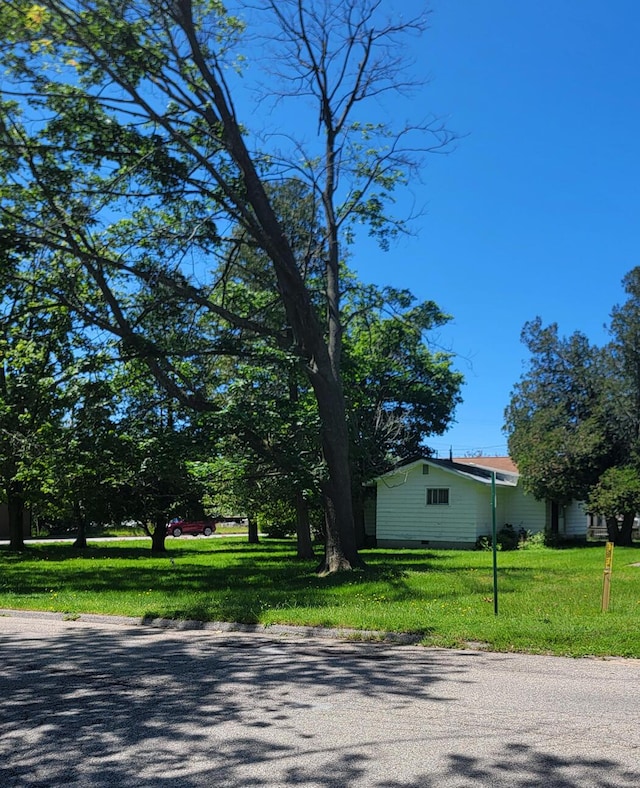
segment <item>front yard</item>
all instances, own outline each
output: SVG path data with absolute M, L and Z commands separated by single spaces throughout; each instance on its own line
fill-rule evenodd
M 556 550 L 541 548 L 498 553 L 499 616 L 494 615 L 491 552 L 374 549 L 362 551 L 369 569 L 321 579 L 313 574 L 313 563 L 296 561 L 292 541 L 266 540 L 254 546 L 239 538 L 169 540 L 167 557 L 150 557 L 149 540 L 94 544 L 79 554 L 67 544 L 32 545 L 24 554 L 15 555 L 0 547 L 0 608 L 58 611 L 71 617 L 83 613 L 273 624 L 277 623 L 412 633 L 422 644 L 449 647 L 481 647 L 501 651 L 523 651 L 553 654 L 640 657 L 640 548 L 615 548 L 609 613 L 600 612 L 605 549 L 597 547 Z

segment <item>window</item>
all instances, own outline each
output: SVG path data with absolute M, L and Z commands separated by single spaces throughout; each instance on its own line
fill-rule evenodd
M 427 488 L 426 505 L 449 505 L 449 488 Z

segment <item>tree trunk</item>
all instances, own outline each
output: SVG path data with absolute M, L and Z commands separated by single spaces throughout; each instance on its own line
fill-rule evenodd
M 635 513 L 625 513 L 618 534 L 618 540 L 617 544 L 620 546 L 624 546 L 629 547 L 633 546 L 632 535 L 632 531 L 635 517 Z
M 617 519 L 616 517 L 606 517 L 607 533 L 607 537 L 608 541 L 612 542 L 618 546 L 619 540 L 619 531 Z
M 327 475 L 321 484 L 321 489 L 326 529 L 325 556 L 317 571 L 321 575 L 357 568 L 363 568 L 364 564 L 357 553 L 352 503 L 351 475 L 349 460 L 349 442 L 344 399 L 339 380 L 334 379 L 330 369 L 324 368 L 320 375 L 310 375 L 316 397 L 321 427 L 321 440 Z
M 259 544 L 259 539 L 257 522 L 254 518 L 250 517 L 248 519 L 248 544 Z
M 8 488 L 7 500 L 9 532 L 9 549 L 13 551 L 21 551 L 25 549 L 24 536 L 24 500 L 20 490 L 19 491 L 12 483 Z
M 308 504 L 302 492 L 298 490 L 296 493 L 296 522 L 297 556 L 298 559 L 313 559 L 316 557 L 313 549 L 309 519 L 309 515 Z
M 553 536 L 557 536 L 559 533 L 559 512 L 560 508 L 558 503 L 552 500 L 551 507 L 551 516 L 550 531 Z
M 365 500 L 365 489 L 360 485 L 354 488 L 352 492 L 353 508 L 356 545 L 358 549 L 366 547 L 365 514 L 364 502 Z
M 246 224 L 247 228 L 272 261 L 280 295 L 301 356 L 306 359 L 306 369 L 316 397 L 321 428 L 321 440 L 328 477 L 322 485 L 323 503 L 327 532 L 325 559 L 320 568 L 321 575 L 362 565 L 356 550 L 352 508 L 349 457 L 349 442 L 343 393 L 340 378 L 340 358 L 341 332 L 339 308 L 339 259 L 337 243 L 337 221 L 331 218 L 332 181 L 325 187 L 323 198 L 332 224 L 329 230 L 329 252 L 327 292 L 329 319 L 326 327 L 321 324 L 309 290 L 298 265 L 297 259 L 275 212 L 257 168 L 245 143 L 242 130 L 222 84 L 208 66 L 199 44 L 190 4 L 186 1 L 178 4 L 180 15 L 179 22 L 189 41 L 194 62 L 208 84 L 215 112 L 209 113 L 216 140 L 222 128 L 226 149 L 238 166 L 245 188 L 239 212 L 247 214 L 245 199 L 254 214 Z M 326 162 L 328 171 L 332 171 L 334 164 Z M 328 344 L 324 336 L 327 327 L 329 335 Z M 332 142 L 328 141 L 329 152 Z
M 158 517 L 155 521 L 153 530 L 151 533 L 151 538 L 152 542 L 151 549 L 151 554 L 164 554 L 168 551 L 165 544 L 166 528 L 165 518 Z
M 86 518 L 83 513 L 80 504 L 76 501 L 73 506 L 74 512 L 74 517 L 77 528 L 77 535 L 72 547 L 75 549 L 83 549 L 87 547 L 86 530 Z

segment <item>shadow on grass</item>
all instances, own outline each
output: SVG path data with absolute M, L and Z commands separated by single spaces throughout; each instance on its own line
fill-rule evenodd
M 198 540 L 181 543 L 167 555 L 152 556 L 148 548 L 124 542 L 90 546 L 78 552 L 69 545 L 38 545 L 23 554 L 0 553 L 3 565 L 0 590 L 0 606 L 20 606 L 20 600 L 43 599 L 43 607 L 71 612 L 100 609 L 83 602 L 92 595 L 108 594 L 113 610 L 131 610 L 131 615 L 256 623 L 263 620 L 266 611 L 305 608 L 321 609 L 356 603 L 359 597 L 375 605 L 375 597 L 384 597 L 387 603 L 428 602 L 440 593 L 433 582 L 428 590 L 420 589 L 411 573 L 456 573 L 455 581 L 447 584 L 444 592 L 449 601 L 471 594 L 487 594 L 490 577 L 476 570 L 454 569 L 447 558 L 435 553 L 421 554 L 420 560 L 406 565 L 406 554 L 397 556 L 391 551 L 377 554 L 366 569 L 319 578 L 313 572 L 315 561 L 294 561 L 291 542 L 272 542 L 255 545 Z M 502 587 L 504 593 L 530 580 L 535 570 L 509 570 L 509 584 Z M 149 592 L 156 595 L 154 599 L 144 600 Z
M 192 788 L 264 786 L 294 786 L 392 788 L 431 788 L 456 785 L 563 788 L 610 785 L 625 788 L 640 785 L 640 771 L 611 758 L 560 755 L 551 740 L 544 745 L 523 742 L 516 721 L 511 736 L 488 738 L 479 709 L 472 710 L 478 729 L 449 722 L 463 718 L 469 701 L 462 688 L 471 683 L 468 670 L 482 655 L 448 655 L 438 651 L 404 650 L 372 645 L 285 641 L 264 637 L 236 637 L 164 632 L 140 628 L 104 629 L 72 622 L 36 623 L 26 629 L 4 620 L 0 624 L 0 785 L 8 787 L 68 785 L 131 788 Z
M 227 567 L 222 570 L 215 567 L 184 565 L 179 567 L 125 566 L 105 566 L 93 567 L 80 564 L 75 571 L 68 566 L 63 578 L 31 564 L 4 574 L 0 584 L 0 594 L 15 594 L 14 606 L 19 606 L 19 599 L 41 596 L 49 603 L 42 606 L 49 609 L 59 609 L 50 598 L 51 593 L 77 595 L 74 610 L 83 610 L 82 595 L 107 594 L 111 600 L 119 594 L 136 596 L 144 606 L 144 594 L 152 589 L 154 593 L 165 594 L 165 601 L 160 608 L 155 602 L 148 601 L 156 607 L 152 612 L 145 606 L 145 614 L 160 617 L 188 619 L 234 621 L 245 623 L 258 623 L 266 611 L 281 608 L 321 608 L 336 605 L 339 601 L 334 594 L 341 582 L 333 577 L 330 583 L 301 571 L 298 575 L 291 570 L 285 572 L 279 567 L 258 568 L 250 566 Z M 386 582 L 385 589 L 393 589 L 397 598 L 419 598 L 419 594 L 403 587 L 400 581 Z M 378 583 L 384 583 L 384 576 L 377 573 Z
M 0 558 L 4 561 L 20 562 L 25 560 L 59 562 L 91 558 L 136 560 L 137 559 L 169 559 L 183 556 L 236 555 L 252 559 L 254 552 L 264 552 L 263 544 L 255 545 L 247 544 L 239 545 L 235 542 L 219 540 L 201 541 L 186 541 L 167 545 L 167 549 L 164 553 L 152 554 L 148 540 L 138 546 L 126 541 L 115 541 L 102 544 L 98 543 L 90 543 L 86 548 L 76 549 L 69 543 L 37 544 L 27 545 L 23 551 L 17 552 L 11 551 L 7 545 L 0 545 Z M 284 553 L 281 547 L 274 555 Z

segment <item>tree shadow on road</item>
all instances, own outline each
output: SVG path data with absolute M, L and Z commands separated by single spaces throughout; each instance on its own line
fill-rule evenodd
M 377 759 L 382 746 L 402 749 L 406 743 L 428 755 L 431 734 L 409 728 L 408 740 L 390 742 L 384 727 L 387 714 L 409 723 L 417 701 L 445 715 L 452 688 L 468 680 L 468 664 L 482 656 L 467 652 L 458 659 L 450 653 L 412 648 L 409 671 L 403 650 L 386 645 L 279 639 L 252 635 L 223 635 L 207 632 L 166 632 L 143 627 L 96 627 L 80 622 L 47 622 L 42 634 L 23 633 L 11 620 L 4 620 L 0 637 L 0 786 L 55 786 L 165 788 L 276 786 L 369 786 L 380 788 L 406 788 L 454 785 L 564 786 L 614 785 L 618 788 L 640 784 L 640 772 L 632 775 L 614 761 L 570 761 L 571 771 L 560 758 L 517 744 L 506 744 L 496 756 L 479 759 L 452 751 L 432 775 L 417 759 L 409 773 L 420 776 L 410 782 L 394 781 Z M 337 722 L 358 730 L 359 710 L 365 702 L 380 709 L 380 739 L 345 739 Z
M 498 753 L 486 758 L 470 757 L 463 754 L 450 754 L 445 765 L 436 776 L 425 772 L 410 782 L 384 781 L 375 783 L 376 788 L 431 788 L 437 786 L 497 786 L 501 788 L 619 788 L 630 788 L 640 785 L 640 770 L 631 770 L 611 759 L 574 757 L 561 757 L 531 746 L 514 741 L 505 744 Z

